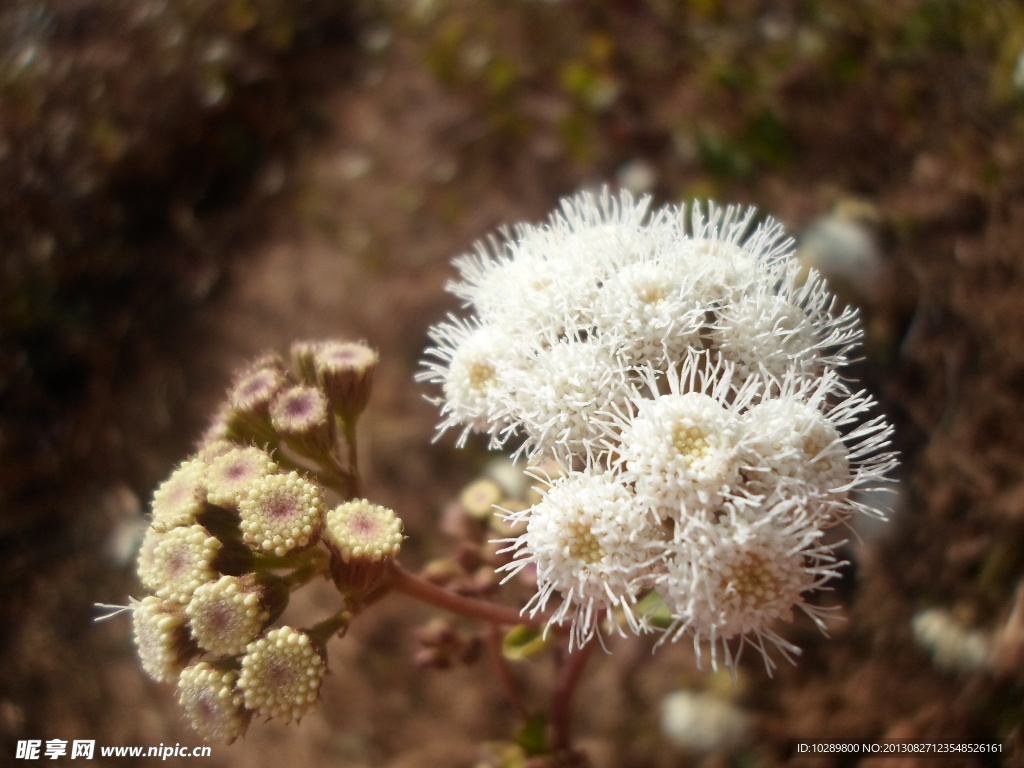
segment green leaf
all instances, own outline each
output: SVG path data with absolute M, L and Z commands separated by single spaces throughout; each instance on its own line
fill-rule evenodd
M 526 724 L 515 737 L 515 742 L 525 751 L 528 756 L 537 756 L 551 754 L 547 740 L 547 718 L 541 713 L 535 713 L 529 717 Z
M 544 648 L 547 643 L 540 628 L 524 624 L 515 626 L 505 635 L 502 645 L 502 652 L 505 658 L 512 661 L 518 661 L 531 657 Z
M 654 626 L 663 629 L 667 629 L 673 622 L 672 614 L 665 604 L 661 596 L 655 592 L 649 593 L 638 602 L 635 609 L 636 614 L 644 617 Z

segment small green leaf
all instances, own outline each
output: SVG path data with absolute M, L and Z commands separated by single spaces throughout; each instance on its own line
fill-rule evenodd
M 529 717 L 526 724 L 516 736 L 515 741 L 525 752 L 529 756 L 548 755 L 550 751 L 547 739 L 547 718 L 541 713 L 535 713 Z
M 653 626 L 663 629 L 667 629 L 673 622 L 672 614 L 665 604 L 661 596 L 655 592 L 649 593 L 638 602 L 635 609 L 635 613 L 639 616 L 645 617 Z
M 516 626 L 505 635 L 502 645 L 502 651 L 505 658 L 515 662 L 532 656 L 544 648 L 546 643 L 542 632 L 539 628 L 524 624 Z

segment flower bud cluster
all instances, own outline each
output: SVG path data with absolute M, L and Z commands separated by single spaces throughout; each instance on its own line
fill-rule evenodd
M 180 704 L 197 731 L 206 738 L 230 742 L 244 734 L 253 715 L 297 721 L 316 704 L 327 668 L 325 642 L 352 617 L 347 608 L 309 630 L 273 625 L 287 605 L 291 591 L 316 575 L 333 576 L 347 597 L 358 597 L 372 587 L 401 545 L 401 521 L 390 511 L 363 501 L 349 502 L 329 511 L 326 488 L 305 471 L 301 459 L 307 459 L 344 494 L 354 474 L 339 461 L 334 444 L 335 420 L 347 431 L 366 403 L 376 355 L 363 345 L 326 342 L 295 345 L 296 375 L 277 356 L 267 356 L 245 369 L 229 391 L 226 408 L 196 455 L 181 464 L 153 495 L 151 521 L 139 551 L 138 576 L 151 595 L 131 602 L 136 642 L 143 669 L 157 681 L 178 680 Z M 334 553 L 348 570 L 349 579 L 331 567 Z M 262 448 L 251 441 L 261 436 Z
M 278 355 L 266 355 L 245 368 L 236 378 L 220 415 L 206 435 L 206 442 L 226 440 L 275 446 L 281 444 L 301 455 L 321 461 L 333 449 L 338 428 L 351 428 L 368 403 L 378 357 L 376 352 L 363 343 L 332 341 L 297 341 L 292 347 L 291 354 L 294 370 Z
M 295 472 L 283 472 L 269 454 L 256 446 L 209 446 L 180 466 L 154 494 L 152 522 L 142 543 L 137 569 L 142 584 L 155 593 L 132 604 L 137 648 L 145 671 L 158 681 L 178 679 L 181 705 L 198 732 L 206 738 L 230 741 L 245 733 L 252 715 L 300 717 L 315 701 L 310 692 L 318 687 L 323 671 L 322 649 L 317 661 L 289 657 L 294 664 L 293 674 L 307 676 L 310 683 L 300 695 L 284 690 L 277 699 L 264 695 L 255 707 L 248 688 L 274 686 L 273 678 L 239 674 L 254 650 L 259 650 L 269 624 L 281 614 L 290 596 L 287 582 L 269 569 L 266 555 L 299 557 L 317 542 L 327 512 L 321 487 Z
M 649 200 L 606 192 L 569 197 L 542 225 L 519 224 L 454 262 L 462 277 L 448 287 L 472 313 L 467 319 L 452 316 L 431 330 L 433 345 L 420 378 L 441 387 L 439 434 L 455 428 L 461 446 L 472 432 L 486 433 L 491 447 L 535 462 L 552 459 L 562 467 L 556 480 L 546 476 L 540 502 L 505 515 L 518 534 L 506 539 L 510 574 L 536 572 L 537 591 L 527 608 L 537 614 L 559 596 L 552 622 L 572 622 L 574 642 L 587 643 L 606 623 L 638 632 L 660 629 L 673 639 L 690 632 L 697 650 L 731 666 L 746 644 L 761 652 L 771 669 L 770 648 L 787 656 L 799 652 L 775 631 L 799 609 L 821 627 L 824 610 L 806 601 L 809 594 L 826 586 L 841 565 L 823 533 L 857 514 L 881 514 L 858 503 L 854 493 L 884 482 L 896 459 L 885 451 L 891 429 L 881 417 L 862 419 L 875 404 L 865 392 L 852 390 L 837 374 L 862 336 L 855 309 L 840 309 L 818 274 L 803 275 L 781 226 L 770 219 L 759 221 L 753 209 L 668 206 L 652 212 Z

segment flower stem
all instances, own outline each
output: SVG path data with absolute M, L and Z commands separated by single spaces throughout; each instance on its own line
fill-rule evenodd
M 346 446 L 347 468 L 347 475 L 349 486 L 350 498 L 358 498 L 361 494 L 361 483 L 358 462 L 356 423 L 355 417 L 342 418 L 342 432 Z
M 593 651 L 596 642 L 591 642 L 561 657 L 554 690 L 550 714 L 550 742 L 553 753 L 568 752 L 571 748 L 571 719 L 572 699 L 583 670 Z
M 308 632 L 309 636 L 316 642 L 322 645 L 326 643 L 331 637 L 339 631 L 347 627 L 354 615 L 347 608 L 343 608 L 334 615 L 322 621 L 313 627 Z
M 327 575 L 329 566 L 329 559 L 323 549 L 318 547 L 311 551 L 305 562 L 298 566 L 294 571 L 283 578 L 289 589 L 293 590 L 307 583 L 318 575 Z
M 464 617 L 486 621 L 499 626 L 512 626 L 523 624 L 539 626 L 544 622 L 540 619 L 523 616 L 515 609 L 487 601 L 458 595 L 406 570 L 393 559 L 389 567 L 390 584 L 393 588 L 419 600 Z
M 502 648 L 502 633 L 497 624 L 491 624 L 486 633 L 487 643 L 503 687 L 511 704 L 525 721 L 529 718 L 529 712 L 523 699 L 522 694 L 513 678 Z

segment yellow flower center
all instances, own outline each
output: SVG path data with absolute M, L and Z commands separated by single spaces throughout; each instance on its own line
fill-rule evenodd
M 727 573 L 724 586 L 732 588 L 743 608 L 756 608 L 778 599 L 782 586 L 777 574 L 773 571 L 771 564 L 765 556 L 755 553 L 746 553 Z
M 666 298 L 667 293 L 663 286 L 657 285 L 649 285 L 642 288 L 638 291 L 638 298 L 644 303 L 650 305 L 656 304 Z
M 472 365 L 469 375 L 470 383 L 472 388 L 477 391 L 482 391 L 486 389 L 493 380 L 496 373 L 494 367 L 487 363 L 481 362 L 477 362 Z
M 572 559 L 581 561 L 587 564 L 592 564 L 606 558 L 606 553 L 595 536 L 587 526 L 579 522 L 569 524 L 570 533 L 568 538 L 569 554 Z
M 672 437 L 673 445 L 678 453 L 683 456 L 688 456 L 695 459 L 703 457 L 708 453 L 709 445 L 703 432 L 698 426 L 679 423 L 674 426 Z

